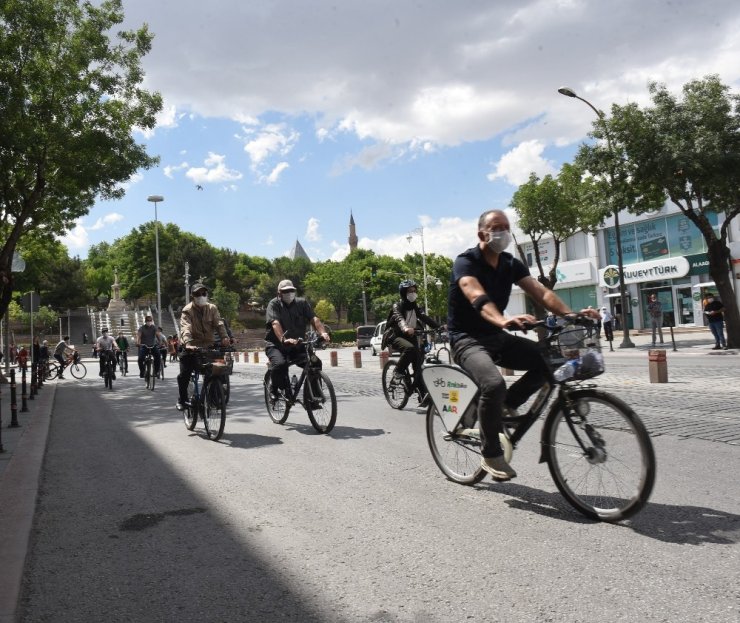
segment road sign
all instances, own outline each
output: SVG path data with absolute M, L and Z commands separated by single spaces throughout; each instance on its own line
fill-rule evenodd
M 29 292 L 24 294 L 22 298 L 22 307 L 24 312 L 28 313 L 30 312 L 37 313 L 39 309 L 40 301 L 40 296 L 35 292 Z

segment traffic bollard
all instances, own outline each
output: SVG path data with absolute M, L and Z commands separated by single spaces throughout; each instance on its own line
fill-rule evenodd
M 354 367 L 357 368 L 362 368 L 361 351 L 356 351 L 353 353 L 354 363 Z
M 514 370 L 506 368 L 501 368 L 501 372 L 503 376 L 513 376 L 515 375 Z
M 26 372 L 26 368 L 24 367 L 21 372 L 21 399 L 22 401 L 21 412 L 28 412 L 27 399 L 27 393 Z
M 1 411 L 2 401 L 2 397 L 1 384 L 0 387 L 0 453 L 1 453 L 5 452 L 4 448 L 2 444 L 2 433 L 1 435 L 2 425 Z
M 15 369 L 11 369 L 10 374 L 11 405 L 11 421 L 8 427 L 18 427 L 19 423 L 17 417 L 17 405 L 15 371 Z
M 667 383 L 668 381 L 666 352 L 663 350 L 648 350 L 649 374 L 649 379 L 651 383 Z
M 253 354 L 253 363 L 259 363 L 259 354 L 256 350 Z
M 31 364 L 31 379 L 29 395 L 29 400 L 34 400 L 36 393 L 36 368 L 35 364 Z
M 338 354 L 336 350 L 332 350 L 334 351 L 330 351 L 330 364 L 333 368 L 338 366 Z
M 380 368 L 383 369 L 388 361 L 390 356 L 387 350 L 384 350 L 379 353 Z

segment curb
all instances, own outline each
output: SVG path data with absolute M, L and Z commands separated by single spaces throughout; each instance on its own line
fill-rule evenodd
M 52 410 L 56 391 L 56 384 L 48 384 L 36 398 L 33 411 L 24 423 L 25 428 L 0 479 L 0 567 L 3 571 L 3 580 L 0 584 L 0 623 L 11 623 L 16 621 L 24 570 L 36 505 L 41 471 L 47 443 Z

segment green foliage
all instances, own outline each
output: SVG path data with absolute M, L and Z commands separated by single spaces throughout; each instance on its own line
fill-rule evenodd
M 80 3 L 76 0 L 28 0 L 0 3 L 0 85 L 0 240 L 0 314 L 4 313 L 12 293 L 14 276 L 10 272 L 13 251 L 28 233 L 60 234 L 72 227 L 75 219 L 87 213 L 98 197 L 109 199 L 120 197 L 124 191 L 121 185 L 137 171 L 157 163 L 132 137 L 133 128 L 154 128 L 156 114 L 161 108 L 161 96 L 141 89 L 141 58 L 150 51 L 152 36 L 146 27 L 111 34 L 124 20 L 121 0 L 106 0 L 100 3 Z
M 351 343 L 356 343 L 356 329 L 339 329 L 333 331 L 331 335 L 331 342 L 336 344 Z
M 327 319 L 331 317 L 335 316 L 336 312 L 335 308 L 329 301 L 322 299 L 313 307 L 315 314 L 321 319 Z
M 239 304 L 239 295 L 226 289 L 223 284 L 219 281 L 216 286 L 212 291 L 210 297 L 212 302 L 217 305 L 220 314 L 230 325 L 237 316 Z
M 570 237 L 579 232 L 594 232 L 604 217 L 604 206 L 597 192 L 594 179 L 584 175 L 584 171 L 581 167 L 565 163 L 556 179 L 547 174 L 542 180 L 535 173 L 531 173 L 529 180 L 514 193 L 510 205 L 517 214 L 517 226 L 528 236 L 534 247 L 535 260 L 539 271 L 539 281 L 552 290 L 557 282 L 557 268 L 560 258 L 560 245 Z M 554 246 L 554 256 L 547 273 L 541 259 L 540 245 L 543 239 L 552 239 Z
M 47 306 L 40 306 L 37 312 L 33 312 L 33 322 L 35 330 L 43 329 L 55 325 L 58 320 L 58 314 Z M 13 321 L 21 323 L 26 327 L 30 327 L 31 320 L 31 316 L 30 312 L 24 312 L 21 305 L 16 300 L 11 300 L 7 308 L 8 317 Z
M 628 167 L 618 179 L 617 190 L 628 184 L 641 201 L 623 201 L 622 206 L 635 213 L 641 213 L 660 206 L 644 199 L 652 193 L 668 198 L 701 232 L 707 244 L 710 271 L 726 309 L 725 315 L 730 346 L 740 347 L 740 317 L 730 277 L 732 270 L 727 242 L 730 224 L 740 211 L 740 96 L 732 94 L 729 87 L 721 83 L 716 75 L 684 84 L 680 98 L 669 92 L 665 86 L 654 83 L 649 86 L 653 106 L 642 110 L 635 104 L 612 107 L 612 117 L 602 122 L 603 130 L 619 148 L 621 159 Z M 707 217 L 707 212 L 725 212 L 725 219 L 717 236 Z M 600 162 L 599 156 L 584 148 L 582 156 L 596 167 Z

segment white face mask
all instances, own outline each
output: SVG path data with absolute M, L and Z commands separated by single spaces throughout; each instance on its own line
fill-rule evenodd
M 488 237 L 487 244 L 490 250 L 496 253 L 501 253 L 511 244 L 511 234 L 507 231 L 500 231 L 498 232 L 489 232 Z
M 208 301 L 208 297 L 207 295 L 205 296 L 200 296 L 194 297 L 194 301 L 196 305 L 201 306 L 206 305 Z
M 148 320 L 144 323 L 148 326 L 152 326 L 153 324 L 153 320 Z
M 288 304 L 292 303 L 294 300 L 296 296 L 296 292 L 294 291 L 289 291 L 291 292 L 287 292 L 281 293 L 281 297 L 282 301 Z
M 409 302 L 414 303 L 417 299 L 417 293 L 413 292 L 407 294 L 407 297 L 406 297 Z

